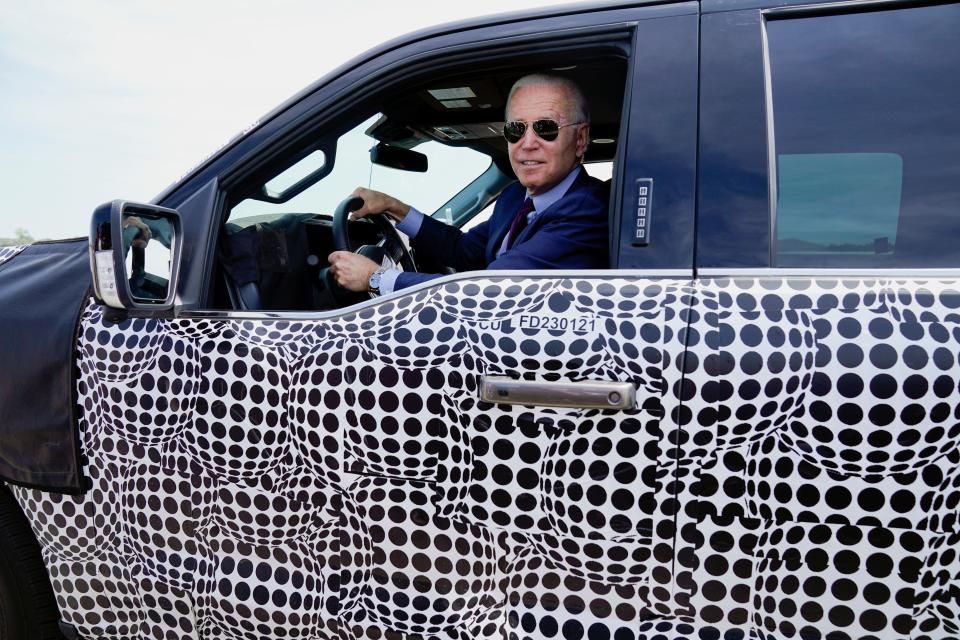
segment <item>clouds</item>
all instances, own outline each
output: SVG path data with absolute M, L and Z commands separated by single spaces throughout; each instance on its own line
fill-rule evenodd
M 21 226 L 37 237 L 85 236 L 91 210 L 100 203 L 118 197 L 147 201 L 210 152 L 275 106 L 349 59 L 389 39 L 438 23 L 546 4 L 537 0 L 488 0 L 481 7 L 465 3 L 390 2 L 382 0 L 355 0 L 349 3 L 321 3 L 304 0 L 281 0 L 274 2 L 127 2 L 96 0 L 70 3 L 36 0 L 29 3 L 9 3 L 0 24 L 0 130 L 4 141 L 0 148 L 0 236 L 9 236 Z

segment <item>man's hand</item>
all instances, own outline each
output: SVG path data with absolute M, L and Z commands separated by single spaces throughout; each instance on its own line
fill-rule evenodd
M 369 292 L 369 280 L 373 273 L 379 269 L 380 265 L 364 256 L 346 251 L 334 251 L 327 257 L 331 267 L 331 271 L 337 283 L 342 287 L 348 290 L 358 292 Z
M 352 195 L 364 199 L 364 206 L 350 214 L 350 219 L 358 219 L 372 214 L 387 213 L 397 221 L 402 221 L 409 211 L 410 207 L 393 197 L 383 193 L 361 187 L 357 187 Z
M 152 237 L 152 233 L 148 225 L 138 216 L 125 216 L 122 222 L 122 228 L 125 229 L 132 226 L 138 229 L 139 233 L 131 240 L 131 246 L 135 248 L 144 248 Z

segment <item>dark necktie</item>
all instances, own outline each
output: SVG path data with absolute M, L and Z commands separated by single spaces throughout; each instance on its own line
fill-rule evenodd
M 510 226 L 508 233 L 508 237 L 506 249 L 510 249 L 519 235 L 520 235 L 526 226 L 528 221 L 527 217 L 529 213 L 535 210 L 534 204 L 531 198 L 527 197 L 524 201 L 514 218 Z

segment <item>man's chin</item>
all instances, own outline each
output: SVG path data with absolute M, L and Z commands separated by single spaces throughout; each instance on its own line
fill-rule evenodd
M 518 179 L 522 186 L 524 186 L 527 190 L 528 194 L 532 195 L 536 195 L 544 190 L 542 181 L 539 177 L 527 176 L 519 176 Z

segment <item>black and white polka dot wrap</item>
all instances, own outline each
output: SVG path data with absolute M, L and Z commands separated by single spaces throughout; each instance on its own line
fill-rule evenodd
M 0 246 L 0 265 L 12 258 L 26 248 L 27 245 L 16 245 L 14 246 Z
M 15 489 L 39 539 L 64 619 L 89 638 L 544 638 L 624 640 L 628 638 L 943 638 L 958 635 L 960 476 L 960 323 L 958 283 L 847 279 L 646 280 L 631 278 L 489 278 L 445 283 L 327 320 L 131 320 L 111 325 L 93 303 L 85 312 L 78 346 L 82 441 L 93 488 L 80 498 Z M 493 405 L 478 401 L 478 381 L 486 373 L 543 381 L 587 379 L 634 382 L 639 407 L 623 412 Z

